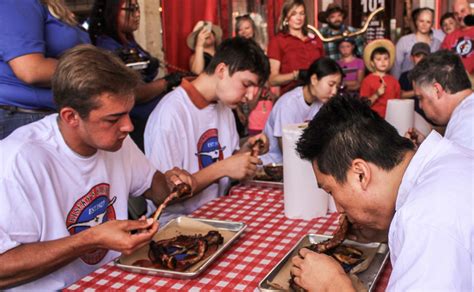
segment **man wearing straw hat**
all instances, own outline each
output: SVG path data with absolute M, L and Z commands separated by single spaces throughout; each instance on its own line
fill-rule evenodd
M 467 148 L 474 149 L 474 95 L 468 75 L 459 56 L 452 52 L 443 50 L 433 53 L 418 63 L 408 77 L 413 81 L 415 93 L 418 97 L 421 108 L 432 122 L 440 126 L 446 126 L 445 137 Z M 413 129 L 410 132 L 418 144 L 425 138 L 417 131 Z
M 397 130 L 370 109 L 364 101 L 346 96 L 337 96 L 323 106 L 304 132 L 297 145 L 297 150 L 302 157 L 312 162 L 318 185 L 333 196 L 339 212 L 347 215 L 350 221 L 377 230 L 389 230 L 388 242 L 393 270 L 386 291 L 472 291 L 472 202 L 474 195 L 474 151 L 459 146 L 435 132 L 431 133 L 416 151 L 414 146 L 409 139 L 399 136 Z M 303 248 L 292 260 L 294 266 L 290 269 L 296 283 L 309 291 L 354 291 L 350 278 L 345 274 L 341 265 L 328 255 L 316 253 Z
M 152 220 L 127 220 L 127 200 L 129 196 L 144 195 L 159 204 L 169 195 L 171 184 L 185 182 L 195 186 L 192 177 L 185 172 L 176 169 L 164 175 L 154 169 L 128 135 L 133 129 L 129 114 L 134 104 L 134 90 L 140 79 L 134 71 L 124 66 L 121 60 L 112 54 L 89 45 L 83 45 L 66 52 L 59 62 L 52 81 L 53 94 L 59 110 L 58 114 L 50 115 L 41 120 L 18 129 L 5 139 L 0 141 L 0 221 L 0 289 L 13 288 L 20 290 L 61 290 L 124 253 L 129 254 L 148 243 L 158 229 L 158 224 Z

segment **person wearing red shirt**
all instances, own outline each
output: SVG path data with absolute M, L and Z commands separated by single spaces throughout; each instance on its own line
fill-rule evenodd
M 467 26 L 464 21 L 464 19 L 470 12 L 469 4 L 467 0 L 458 0 L 454 2 L 453 7 L 454 14 L 457 19 L 459 24 L 459 28 L 446 36 L 441 46 L 442 49 L 447 49 L 452 51 L 459 55 L 465 67 L 469 74 L 474 75 L 474 27 Z
M 312 62 L 325 55 L 324 54 L 323 42 L 315 35 L 308 33 L 307 26 L 306 8 L 303 0 L 288 0 L 283 4 L 279 22 L 279 33 L 271 39 L 268 48 L 268 56 L 270 60 L 271 71 L 269 81 L 271 86 L 281 86 L 280 95 L 299 85 L 298 77 L 302 77 Z
M 369 70 L 373 72 L 362 80 L 360 91 L 360 95 L 362 98 L 366 98 L 370 101 L 372 110 L 376 111 L 384 119 L 388 100 L 400 98 L 400 86 L 397 80 L 388 73 L 393 65 L 395 49 L 393 43 L 385 39 L 381 39 L 372 42 L 368 45 L 366 47 L 364 51 L 364 61 Z

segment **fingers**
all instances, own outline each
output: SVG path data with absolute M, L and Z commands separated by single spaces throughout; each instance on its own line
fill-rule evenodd
M 127 220 L 121 221 L 125 223 L 124 230 L 127 231 L 132 231 L 136 230 L 147 229 L 154 224 L 154 220 L 151 218 L 149 218 L 145 220 Z

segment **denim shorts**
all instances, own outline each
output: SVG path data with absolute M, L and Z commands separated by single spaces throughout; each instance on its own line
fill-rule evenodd
M 14 112 L 2 109 L 0 109 L 0 140 L 6 137 L 16 129 L 22 126 L 36 121 L 41 119 L 50 114 L 46 113 L 28 113 Z

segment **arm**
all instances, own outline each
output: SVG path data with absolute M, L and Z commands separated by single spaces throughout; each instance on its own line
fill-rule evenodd
M 197 37 L 195 47 L 195 51 L 193 55 L 191 57 L 189 63 L 190 68 L 191 72 L 192 72 L 197 75 L 201 73 L 204 69 L 205 68 L 204 51 L 204 45 L 206 38 L 212 33 L 202 28 Z
M 135 91 L 137 104 L 144 103 L 149 101 L 153 99 L 163 93 L 166 92 L 167 88 L 167 82 L 164 78 L 162 79 L 158 79 L 153 81 L 149 83 L 142 83 L 137 87 Z
M 101 248 L 119 251 L 125 254 L 129 254 L 148 243 L 151 239 L 158 229 L 158 224 L 151 220 L 131 221 L 127 220 L 121 221 L 117 220 L 113 220 L 91 228 L 77 234 L 56 240 L 41 242 L 23 244 L 7 251 L 0 255 L 0 289 L 16 286 L 37 279 L 50 273 L 64 266 L 73 261 L 86 252 Z M 131 230 L 139 230 L 142 231 L 131 235 Z
M 295 70 L 289 73 L 284 74 L 280 74 L 280 68 L 281 64 L 280 61 L 274 59 L 270 59 L 270 71 L 271 71 L 269 79 L 269 84 L 272 86 L 278 86 L 287 84 L 293 81 L 297 80 L 297 79 L 299 72 L 298 70 Z
M 41 87 L 51 87 L 51 82 L 52 76 L 56 68 L 58 62 L 57 59 L 44 57 L 44 55 L 40 53 L 36 53 L 32 54 L 29 54 L 18 57 L 11 60 L 8 63 L 17 77 L 24 82 L 30 85 Z

